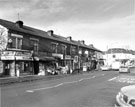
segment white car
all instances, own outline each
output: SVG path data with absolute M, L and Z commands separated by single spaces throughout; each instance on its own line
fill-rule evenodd
M 116 103 L 115 107 L 135 107 L 135 85 L 129 85 L 131 86 L 126 86 L 122 88 L 121 89 L 119 93 L 118 93 L 116 97 L 117 105 Z
M 119 69 L 119 73 L 130 73 L 130 68 L 127 66 L 121 66 Z
M 106 71 L 111 69 L 111 67 L 109 66 L 103 65 L 105 66 L 102 66 L 100 67 L 102 71 Z

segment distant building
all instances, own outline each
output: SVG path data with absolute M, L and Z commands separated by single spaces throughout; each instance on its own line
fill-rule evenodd
M 118 61 L 123 60 L 130 60 L 135 59 L 135 51 L 131 50 L 129 50 L 121 48 L 112 48 L 110 49 L 109 49 L 105 52 L 104 53 L 103 57 L 105 60 L 107 64 L 111 65 L 114 61 L 117 61 L 120 60 Z

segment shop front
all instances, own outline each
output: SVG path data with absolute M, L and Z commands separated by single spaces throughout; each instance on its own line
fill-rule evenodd
M 77 56 L 73 56 L 74 60 L 73 61 L 73 70 L 77 70 L 80 69 L 79 56 L 75 55 Z
M 57 64 L 55 63 L 57 63 L 55 58 L 52 56 L 46 56 L 46 53 L 45 55 L 41 54 L 43 55 L 40 54 L 39 55 L 34 57 L 34 70 L 35 72 L 34 73 L 40 76 L 41 75 L 52 75 L 56 74 L 56 68 Z
M 33 75 L 34 74 L 33 65 L 33 60 L 31 52 L 16 52 L 15 57 L 15 62 L 16 76 L 22 76 L 29 75 Z
M 52 53 L 52 56 L 56 58 L 54 59 L 57 59 L 58 63 L 58 66 L 65 66 L 64 57 L 64 55 L 62 54 Z
M 15 76 L 15 52 L 11 51 L 3 51 L 1 52 L 1 56 L 0 67 L 1 65 L 0 70 L 0 75 L 1 77 L 10 76 Z
M 58 65 L 59 70 L 61 74 L 65 74 L 72 73 L 73 67 L 73 60 L 70 55 L 66 55 L 54 53 L 51 55 L 53 56 L 57 59 Z
M 67 66 L 68 70 L 67 74 L 68 73 L 72 73 L 73 71 L 73 66 L 74 68 L 73 63 L 73 58 L 69 55 L 65 55 L 65 59 L 64 57 L 65 62 L 65 66 Z
M 17 76 L 17 77 L 25 75 L 32 75 L 33 73 L 33 69 L 32 69 L 33 67 L 32 60 L 33 62 L 32 57 L 32 56 L 30 52 L 25 52 L 9 51 L 3 51 L 1 54 L 0 68 L 1 70 L 0 75 L 3 77 L 10 76 L 12 77 Z

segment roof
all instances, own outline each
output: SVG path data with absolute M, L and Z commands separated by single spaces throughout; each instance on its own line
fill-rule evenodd
M 107 52 L 108 54 L 113 53 L 122 53 L 131 54 L 135 54 L 135 51 L 131 50 L 129 50 L 121 48 L 111 48 L 113 49 L 108 49 Z
M 79 46 L 82 47 L 93 50 L 100 52 L 102 52 L 102 51 L 94 47 L 91 47 L 85 44 L 80 43 L 79 41 L 71 40 L 70 42 L 74 44 L 74 43 Z M 68 39 L 67 38 L 59 35 L 54 35 L 54 37 L 64 40 Z
M 88 46 L 84 44 L 84 45 L 78 42 L 74 41 L 68 41 L 67 42 L 66 37 L 64 37 L 57 35 L 54 34 L 54 36 L 49 36 L 46 31 L 41 30 L 34 28 L 23 25 L 23 27 L 20 27 L 16 26 L 16 22 L 7 21 L 7 20 L 0 19 L 0 25 L 4 26 L 5 27 L 10 30 L 17 31 L 23 33 L 29 34 L 35 36 L 39 36 L 40 37 L 49 39 L 57 41 L 64 43 L 70 44 L 83 47 L 84 48 L 86 48 L 101 52 L 103 52 L 93 47 Z

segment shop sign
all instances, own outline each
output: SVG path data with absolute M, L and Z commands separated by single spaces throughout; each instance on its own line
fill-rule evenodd
M 31 57 L 32 55 L 32 53 L 28 52 L 15 52 L 17 53 L 14 55 L 18 56 L 26 56 Z
M 32 58 L 31 57 L 23 56 L 15 56 L 16 60 L 32 60 Z
M 8 32 L 7 28 L 4 27 L 0 25 L 0 50 L 5 50 L 7 46 L 8 40 Z
M 65 55 L 65 59 L 71 59 L 71 56 L 69 55 Z
M 63 59 L 63 54 L 60 54 L 52 53 L 52 56 L 56 57 L 60 57 L 58 58 Z
M 31 59 L 32 55 L 30 52 L 16 52 L 15 56 L 16 60 L 32 60 L 32 57 Z
M 1 60 L 14 60 L 16 58 L 13 56 L 1 56 Z
M 15 55 L 15 51 L 4 51 L 0 53 L 2 54 L 0 55 L 5 56 L 14 56 Z
M 14 59 L 15 53 L 14 51 L 4 51 L 2 52 L 1 53 L 1 60 L 14 60 L 15 58 Z

